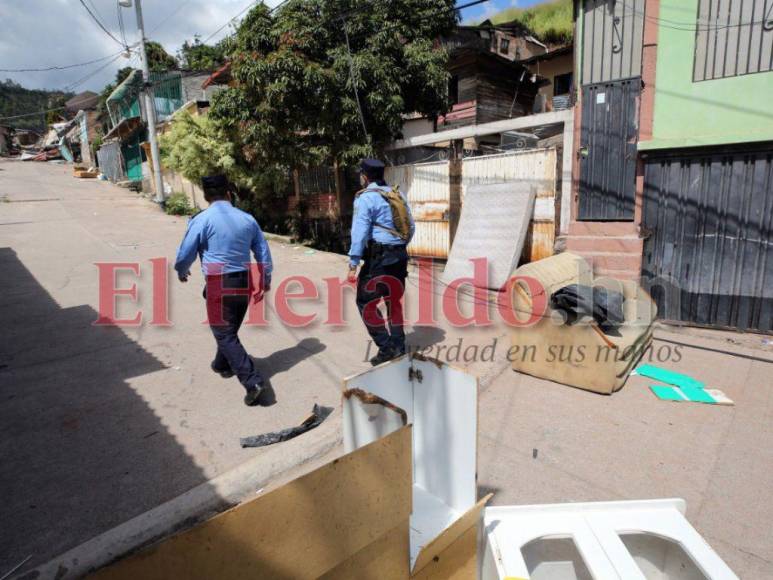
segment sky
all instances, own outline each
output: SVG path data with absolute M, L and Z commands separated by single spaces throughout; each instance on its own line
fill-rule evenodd
M 42 68 L 83 63 L 106 57 L 98 62 L 65 70 L 41 72 L 0 72 L 0 79 L 9 78 L 27 88 L 64 89 L 77 93 L 87 89 L 97 92 L 114 79 L 116 70 L 125 66 L 140 67 L 136 55 L 128 59 L 117 55 L 122 47 L 101 30 L 78 0 L 0 0 L 0 69 Z M 147 38 L 160 42 L 170 54 L 175 54 L 185 40 L 191 40 L 197 34 L 205 39 L 251 4 L 251 0 L 144 0 L 142 5 Z M 541 0 L 490 0 L 485 3 L 463 10 L 463 21 L 479 21 L 509 6 L 527 7 Z M 116 38 L 122 40 L 118 20 L 116 0 L 84 0 Z M 122 9 L 127 44 L 132 44 L 138 39 L 134 7 Z M 215 42 L 230 31 L 229 25 L 210 40 Z M 270 7 L 281 0 L 265 0 Z M 459 0 L 457 4 L 467 3 L 471 0 Z

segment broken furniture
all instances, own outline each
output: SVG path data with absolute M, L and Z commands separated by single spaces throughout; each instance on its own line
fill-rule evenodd
M 647 293 L 636 282 L 605 277 L 593 277 L 591 267 L 582 257 L 569 253 L 563 253 L 524 265 L 514 272 L 514 287 L 510 288 L 515 312 L 520 320 L 535 318 L 532 324 L 519 325 L 513 328 L 511 334 L 512 347 L 509 353 L 514 370 L 553 381 L 603 394 L 609 394 L 620 389 L 652 340 L 652 327 L 657 311 L 656 305 Z M 566 324 L 562 313 L 550 307 L 550 296 L 559 289 L 571 284 L 599 287 L 623 293 L 624 298 L 623 311 L 625 320 L 613 334 L 605 334 L 590 316 L 579 320 L 574 324 Z
M 305 475 L 142 550 L 98 571 L 94 577 L 112 580 L 164 580 L 168 578 L 240 580 L 244 578 L 287 579 L 326 578 L 332 580 L 419 580 L 461 578 L 473 580 L 477 572 L 478 528 L 485 499 L 476 503 L 477 378 L 438 362 L 404 357 L 345 380 L 344 414 L 344 437 L 350 452 Z
M 609 580 L 643 580 L 655 578 L 673 580 L 734 580 L 738 578 L 685 518 L 686 503 L 681 499 L 649 500 L 541 505 L 487 507 L 484 511 L 485 546 L 481 564 L 480 580 L 528 579 L 535 580 L 590 580 L 594 578 Z
M 484 508 L 489 496 L 476 503 L 477 379 L 438 361 L 405 356 L 345 380 L 343 403 L 344 445 L 349 452 L 315 470 L 196 525 L 131 554 L 110 554 L 117 562 L 94 573 L 96 580 L 240 579 L 417 580 L 479 580 L 570 578 L 568 567 L 591 570 L 580 578 L 621 579 L 665 578 L 686 580 L 736 578 L 684 518 L 684 501 L 672 500 Z M 576 542 L 578 554 L 567 558 L 567 538 Z M 664 540 L 678 542 L 683 551 Z M 696 566 L 704 575 L 693 575 Z
M 469 513 L 478 513 L 482 506 L 477 506 L 476 461 L 477 429 L 477 378 L 447 365 L 434 361 L 405 356 L 344 380 L 344 451 L 351 452 L 376 440 L 388 430 L 404 424 L 413 424 L 413 467 L 412 496 L 413 508 L 410 520 L 410 562 L 414 574 L 426 564 L 428 559 L 425 553 L 429 545 L 462 518 L 470 518 Z

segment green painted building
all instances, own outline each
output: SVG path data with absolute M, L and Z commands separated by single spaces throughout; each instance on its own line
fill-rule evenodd
M 690 324 L 773 333 L 773 156 L 773 4 L 756 0 L 575 0 L 577 101 L 575 195 L 566 247 L 590 259 L 597 273 L 640 280 L 655 298 L 662 318 Z

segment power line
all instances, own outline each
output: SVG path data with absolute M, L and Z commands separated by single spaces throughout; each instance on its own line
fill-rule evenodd
M 206 38 L 202 43 L 205 44 L 212 38 L 249 9 L 258 3 L 261 0 L 253 0 L 238 13 L 221 26 Z
M 101 29 L 113 40 L 121 46 L 127 46 L 114 36 L 102 23 L 95 15 L 89 7 L 84 0 L 79 0 L 80 3 L 99 27 Z
M 115 56 L 109 61 L 83 77 L 82 78 L 67 85 L 64 90 L 65 92 L 69 92 L 73 90 L 82 84 L 89 80 L 95 76 L 100 72 L 106 68 L 111 65 L 117 60 L 122 57 L 123 53 L 122 52 Z
M 149 36 L 164 24 L 175 15 L 184 7 L 189 4 L 193 0 L 184 0 L 181 4 L 177 6 L 174 10 L 165 17 L 151 29 L 147 36 Z
M 657 16 L 653 16 L 630 5 L 622 0 L 623 9 L 629 11 L 661 26 L 661 27 L 679 31 L 692 32 L 709 32 L 738 27 L 751 26 L 758 24 L 765 26 L 771 23 L 769 16 L 760 21 L 738 22 L 714 25 L 709 22 L 705 23 L 699 20 L 694 23 L 690 22 L 673 20 Z
M 117 18 L 119 26 L 122 41 L 125 46 L 127 43 L 125 29 L 122 12 L 121 6 L 116 0 L 116 6 Z
M 0 72 L 18 73 L 25 72 L 44 72 L 56 70 L 65 70 L 97 63 L 106 60 L 124 52 L 123 50 L 94 60 L 85 62 L 61 66 L 53 66 L 41 68 L 2 69 L 0 69 Z

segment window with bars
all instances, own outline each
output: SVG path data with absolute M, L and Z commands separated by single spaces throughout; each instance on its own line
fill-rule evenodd
M 696 28 L 696 40 L 693 81 L 701 81 L 769 71 L 773 70 L 773 0 L 699 0 Z

